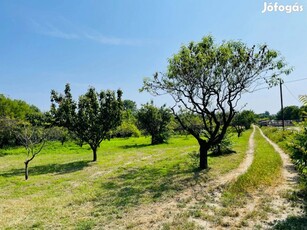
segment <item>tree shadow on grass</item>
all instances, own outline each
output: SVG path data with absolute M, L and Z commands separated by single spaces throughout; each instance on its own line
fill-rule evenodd
M 59 174 L 63 174 L 70 173 L 81 170 L 84 168 L 89 166 L 90 161 L 75 161 L 77 162 L 72 162 L 64 164 L 51 164 L 35 166 L 31 167 L 31 162 L 29 168 L 29 172 L 30 176 L 33 175 L 39 175 L 52 173 Z M 19 176 L 24 174 L 24 168 L 21 168 L 17 169 L 13 169 L 9 171 L 2 173 L 0 173 L 0 176 L 7 177 Z
M 108 181 L 101 184 L 101 190 L 95 199 L 97 209 L 104 213 L 111 209 L 105 207 L 113 207 L 113 209 L 120 210 L 139 205 L 143 203 L 150 203 L 155 202 L 166 197 L 170 197 L 175 195 L 179 192 L 195 183 L 199 183 L 200 178 L 199 173 L 195 167 L 185 167 L 186 169 L 180 168 L 180 165 L 172 165 L 172 167 L 167 167 L 150 165 L 143 167 L 126 169 L 116 177 L 112 177 Z
M 131 145 L 127 145 L 121 146 L 121 148 L 126 149 L 137 148 L 135 149 L 139 148 L 142 148 L 147 147 L 152 145 L 150 144 L 135 144 Z
M 305 216 L 301 216 L 303 217 L 288 217 L 287 219 L 277 222 L 272 229 L 281 230 L 307 230 L 307 217 Z
M 220 152 L 216 151 L 212 151 L 207 155 L 213 158 L 214 157 L 220 157 L 227 156 L 232 154 L 236 154 L 237 152 L 231 149 L 227 149 Z

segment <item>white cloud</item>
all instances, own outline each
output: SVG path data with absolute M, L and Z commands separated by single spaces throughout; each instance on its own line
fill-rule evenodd
M 136 46 L 140 46 L 145 44 L 145 42 L 138 40 L 133 40 L 121 38 L 114 37 L 110 37 L 106 36 L 99 32 L 92 29 L 81 29 L 80 27 L 72 26 L 72 23 L 67 23 L 68 21 L 60 20 L 66 24 L 66 27 L 71 27 L 64 29 L 65 25 L 61 27 L 50 23 L 39 23 L 35 20 L 31 20 L 31 25 L 35 32 L 42 35 L 58 38 L 69 40 L 86 40 L 106 45 L 119 45 Z
M 53 25 L 48 23 L 44 24 L 41 24 L 34 20 L 31 20 L 31 25 L 35 31 L 36 33 L 48 36 L 65 39 L 80 39 L 80 37 L 78 34 L 71 32 L 65 32 L 61 30 Z
M 75 33 L 71 33 L 62 31 L 59 29 L 53 26 L 48 24 L 44 29 L 40 31 L 43 35 L 46 35 L 59 38 L 68 39 L 68 40 L 73 39 L 80 39 L 80 37 L 79 35 Z

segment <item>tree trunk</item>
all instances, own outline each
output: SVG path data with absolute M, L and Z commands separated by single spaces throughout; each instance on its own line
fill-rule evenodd
M 151 143 L 151 145 L 161 144 L 164 143 L 164 140 L 162 136 L 158 134 L 152 134 Z
M 93 153 L 93 162 L 96 162 L 97 160 L 97 147 L 92 147 Z
M 208 153 L 208 149 L 209 149 L 206 143 L 199 143 L 200 145 L 200 162 L 199 166 L 200 170 L 207 169 L 208 167 L 208 158 L 207 160 Z
M 24 164 L 25 162 L 25 180 L 28 180 L 28 165 L 29 161 L 25 161 Z

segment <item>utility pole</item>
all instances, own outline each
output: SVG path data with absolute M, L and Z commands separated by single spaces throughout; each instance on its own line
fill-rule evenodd
M 282 120 L 282 124 L 283 130 L 285 130 L 284 115 L 283 101 L 282 86 L 282 81 L 280 78 L 280 91 L 281 105 L 281 110 Z

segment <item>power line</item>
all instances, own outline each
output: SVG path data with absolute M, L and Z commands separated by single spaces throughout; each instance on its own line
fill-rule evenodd
M 253 92 L 259 91 L 265 89 L 270 89 L 267 87 L 261 87 L 263 88 L 259 88 L 252 91 Z
M 300 81 L 307 80 L 307 78 L 301 78 L 303 79 L 299 79 L 285 82 L 283 83 L 289 83 L 296 82 Z
M 298 98 L 294 96 L 294 95 L 287 86 L 288 85 L 284 84 L 285 87 L 290 94 L 296 101 L 300 103 L 301 102 L 297 99 Z
M 301 81 L 307 80 L 307 78 L 301 78 L 303 79 L 298 79 L 290 81 L 285 82 L 283 83 L 285 86 L 285 83 L 291 83 Z M 261 87 L 263 88 L 259 88 L 252 91 L 253 92 L 259 91 L 265 89 L 270 89 L 267 87 Z M 292 94 L 288 88 L 286 87 L 290 93 L 291 94 Z M 261 85 L 266 84 L 264 83 L 260 83 L 262 84 L 258 84 Z

